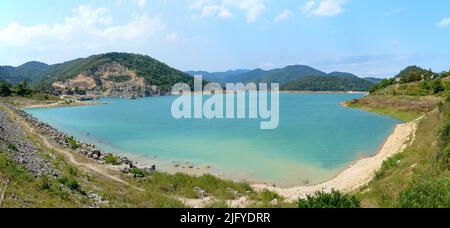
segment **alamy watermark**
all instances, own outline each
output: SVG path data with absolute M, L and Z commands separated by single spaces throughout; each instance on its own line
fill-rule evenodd
M 180 96 L 172 103 L 171 112 L 173 117 L 177 119 L 225 119 L 261 119 L 260 128 L 263 130 L 269 130 L 278 128 L 279 124 L 279 83 L 274 83 L 270 84 L 270 89 L 268 83 L 259 83 L 258 85 L 254 83 L 242 84 L 244 83 L 227 83 L 224 89 L 219 83 L 210 83 L 203 86 L 203 81 L 202 76 L 194 76 L 194 90 L 187 83 L 178 83 L 172 87 L 172 94 Z

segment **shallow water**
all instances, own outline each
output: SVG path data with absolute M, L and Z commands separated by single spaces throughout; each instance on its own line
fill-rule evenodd
M 280 94 L 280 126 L 274 130 L 259 130 L 260 119 L 217 119 L 213 120 L 199 119 L 174 119 L 171 114 L 171 105 L 176 97 L 154 97 L 135 100 L 115 99 L 111 98 L 103 99 L 111 104 L 106 105 L 42 109 L 32 109 L 26 110 L 37 118 L 79 139 L 94 144 L 107 151 L 123 154 L 146 161 L 153 161 L 156 156 L 162 170 L 171 171 L 172 161 L 191 162 L 198 166 L 212 165 L 211 171 L 232 179 L 245 179 L 249 181 L 273 183 L 282 186 L 319 183 L 331 178 L 359 158 L 369 156 L 375 153 L 399 122 L 393 119 L 359 110 L 341 107 L 338 103 L 363 96 L 358 94 Z

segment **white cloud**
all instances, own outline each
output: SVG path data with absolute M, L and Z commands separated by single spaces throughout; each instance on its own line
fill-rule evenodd
M 307 0 L 305 4 L 301 7 L 300 8 L 303 13 L 308 15 L 317 16 L 336 16 L 344 12 L 345 10 L 343 6 L 350 1 L 348 0 Z
M 147 0 L 116 0 L 116 4 L 120 6 L 121 6 L 125 4 L 130 2 L 136 5 L 141 8 L 144 8 L 146 6 L 147 2 Z
M 234 16 L 232 10 L 238 10 L 244 12 L 247 22 L 251 23 L 255 21 L 262 13 L 266 7 L 263 0 L 196 0 L 190 7 L 191 9 L 200 10 L 200 17 L 212 17 L 216 16 L 222 18 L 230 18 Z
M 307 2 L 303 5 L 305 6 L 300 7 L 301 11 L 305 14 L 306 14 L 312 11 L 313 7 L 315 6 L 316 2 L 315 0 L 307 0 Z
M 408 8 L 404 6 L 402 7 L 401 7 L 397 9 L 390 11 L 386 12 L 386 16 L 388 16 L 400 13 L 407 9 Z
M 233 14 L 230 12 L 231 11 L 223 6 L 217 5 L 206 5 L 208 6 L 204 6 L 201 10 L 202 10 L 201 17 L 206 17 L 217 16 L 223 18 L 229 18 L 233 17 Z
M 400 40 L 398 39 L 394 39 L 390 41 L 389 46 L 392 47 L 396 46 L 400 44 Z
M 438 26 L 442 28 L 447 27 L 449 27 L 450 25 L 450 18 L 445 18 L 441 20 L 438 24 Z
M 166 40 L 173 42 L 175 42 L 179 41 L 180 38 L 178 33 L 174 32 L 172 33 L 171 33 L 166 36 Z
M 150 37 L 156 33 L 164 30 L 165 26 L 161 16 L 155 17 L 150 17 L 146 15 L 138 15 L 133 17 L 128 23 L 122 24 L 114 24 L 112 15 L 110 15 L 108 10 L 103 8 L 97 8 L 97 9 L 82 5 L 73 10 L 74 15 L 71 17 L 66 17 L 63 22 L 58 22 L 50 24 L 23 25 L 17 22 L 11 22 L 5 27 L 0 29 L 0 47 L 10 47 L 23 48 L 32 50 L 41 49 L 39 50 L 61 48 L 67 49 L 75 46 L 79 48 L 88 47 L 101 46 L 107 43 L 117 43 L 127 41 L 143 40 Z
M 287 19 L 292 15 L 291 11 L 286 9 L 274 18 L 274 22 L 277 23 L 283 21 Z

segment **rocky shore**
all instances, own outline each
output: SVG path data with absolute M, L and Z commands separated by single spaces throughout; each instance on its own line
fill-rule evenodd
M 149 166 L 132 161 L 126 157 L 119 156 L 99 150 L 95 145 L 85 143 L 75 139 L 71 136 L 64 133 L 45 123 L 41 122 L 29 114 L 9 104 L 1 104 L 5 107 L 17 113 L 20 118 L 25 121 L 40 134 L 50 137 L 57 146 L 70 150 L 73 150 L 85 157 L 101 164 L 114 166 L 122 172 L 138 178 L 143 177 L 143 173 L 152 173 L 157 171 L 155 165 Z M 27 151 L 26 155 L 21 156 L 25 158 L 20 164 L 37 164 L 30 167 L 30 171 L 38 173 L 47 173 L 52 169 L 48 168 L 43 170 L 37 167 L 51 167 L 50 163 L 44 162 L 45 160 L 36 156 L 32 152 L 37 150 L 32 145 L 25 140 L 20 143 L 23 138 L 26 138 L 23 132 L 21 138 L 15 136 L 10 132 L 16 132 L 20 131 L 20 127 L 18 125 L 5 129 L 3 122 L 0 128 L 0 138 L 3 139 L 5 137 L 16 143 L 15 145 L 20 146 L 20 151 Z M 6 116 L 4 112 L 0 112 L 0 121 L 6 121 L 1 116 Z M 20 155 L 15 161 L 16 160 L 20 160 Z
M 26 169 L 32 173 L 37 176 L 51 175 L 52 176 L 59 176 L 59 172 L 53 168 L 49 160 L 44 157 L 39 151 L 27 137 L 20 127 L 19 122 L 8 117 L 7 113 L 4 110 L 0 109 L 0 146 L 1 150 L 5 152 L 7 156 L 8 156 L 17 163 L 23 165 Z

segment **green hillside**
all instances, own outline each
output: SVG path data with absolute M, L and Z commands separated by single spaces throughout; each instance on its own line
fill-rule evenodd
M 345 76 L 306 76 L 299 80 L 288 83 L 282 87 L 282 90 L 293 91 L 368 91 L 373 84 L 366 80 L 357 77 Z
M 170 90 L 173 84 L 181 82 L 186 82 L 193 86 L 193 78 L 187 74 L 171 67 L 148 56 L 135 54 L 121 53 L 107 53 L 74 60 L 60 64 L 53 65 L 46 71 L 40 75 L 38 79 L 34 84 L 34 88 L 44 89 L 49 88 L 52 83 L 58 81 L 62 81 L 73 78 L 81 73 L 89 71 L 94 71 L 101 65 L 107 63 L 116 62 L 137 73 L 137 75 L 146 79 L 151 85 L 155 85 L 166 91 Z
M 19 82 L 23 80 L 28 82 L 29 83 L 34 81 L 41 74 L 49 68 L 49 65 L 45 64 L 46 63 L 34 62 L 28 62 L 18 67 L 6 66 L 0 66 L 0 80 L 2 80 L 13 84 L 17 84 Z
M 404 151 L 392 157 L 384 162 L 381 170 L 376 172 L 375 179 L 359 191 L 362 207 L 389 207 L 412 208 L 450 208 L 450 105 L 449 101 L 450 89 L 450 72 L 435 73 L 416 66 L 412 66 L 405 69 L 394 78 L 385 80 L 379 85 L 372 88 L 369 96 L 351 101 L 347 103 L 348 107 L 356 108 L 391 116 L 407 122 L 420 118 L 417 122 L 417 130 L 414 138 Z

